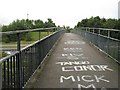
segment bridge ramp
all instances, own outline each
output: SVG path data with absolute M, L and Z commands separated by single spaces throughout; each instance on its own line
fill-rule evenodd
M 91 45 L 81 37 L 78 35 L 71 33 L 65 33 L 62 38 L 57 45 L 48 60 L 43 70 L 40 74 L 37 75 L 37 78 L 35 78 L 35 82 L 32 85 L 33 88 L 103 88 L 100 90 L 106 90 L 106 88 L 118 88 L 118 79 L 119 81 L 118 74 L 118 67 L 119 65 L 113 60 L 107 56 L 102 53 Z

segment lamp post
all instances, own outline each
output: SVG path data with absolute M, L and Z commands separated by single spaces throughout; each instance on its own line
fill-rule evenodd
M 27 12 L 27 20 L 29 18 L 29 14 Z

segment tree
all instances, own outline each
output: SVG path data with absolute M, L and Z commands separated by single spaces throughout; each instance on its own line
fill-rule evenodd
M 3 26 L 2 29 L 3 32 L 10 31 L 23 30 L 30 28 L 34 27 L 33 26 L 32 21 L 30 20 L 23 20 L 25 19 L 20 20 L 16 19 L 18 20 L 14 21 L 7 26 Z M 3 42 L 8 42 L 12 41 L 13 42 L 17 41 L 17 35 L 15 34 L 13 35 L 4 35 L 2 36 L 3 40 Z M 29 36 L 31 35 L 28 33 L 22 33 L 21 36 L 21 40 L 28 40 L 27 37 Z M 29 37 L 29 39 L 29 40 L 32 38 Z M 27 35 L 28 35 L 28 36 L 27 36 Z
M 25 24 L 26 28 L 26 29 L 30 29 L 34 28 L 33 22 L 35 21 L 27 19 L 26 20 L 26 24 L 25 22 L 26 26 Z
M 45 22 L 44 26 L 45 28 L 52 27 L 56 27 L 55 23 L 53 23 L 52 19 L 48 18 L 47 20 L 49 21 Z
M 56 27 L 55 23 L 53 23 L 52 19 L 48 18 L 48 19 L 45 23 L 41 20 L 40 19 L 36 20 L 30 20 L 28 19 L 24 20 L 26 19 L 18 20 L 18 19 L 14 21 L 8 25 L 6 27 L 5 24 L 2 28 L 2 32 L 10 31 L 23 30 L 28 29 L 41 28 Z M 3 35 L 2 38 L 3 36 L 3 41 L 6 42 L 10 42 L 10 41 L 14 42 L 17 41 L 17 35 Z M 31 33 L 22 33 L 21 36 L 21 40 L 25 40 L 29 41 L 33 39 L 32 38 Z
M 90 27 L 99 28 L 103 28 L 116 29 L 120 29 L 120 18 L 119 20 L 115 19 L 110 19 L 112 18 L 108 19 L 102 18 L 102 19 L 98 16 L 94 17 L 92 17 L 88 19 L 87 18 L 82 20 L 82 21 L 77 23 L 76 27 Z
M 86 19 L 88 18 L 84 19 L 80 22 L 77 22 L 79 23 L 75 26 L 80 27 L 88 27 L 88 23 L 87 25 L 88 19 Z
M 34 28 L 43 28 L 44 26 L 44 24 L 42 20 L 35 20 L 34 23 Z
M 102 19 L 98 16 L 94 17 L 92 17 L 88 19 L 84 19 L 80 22 L 77 23 L 76 28 L 81 27 L 87 27 L 98 28 L 102 28 L 115 29 L 119 29 L 120 31 L 120 18 L 119 20 L 115 19 L 110 19 L 112 18 L 107 19 L 103 18 Z M 120 39 L 120 32 L 114 32 L 114 31 L 110 33 L 110 36 L 114 38 Z M 107 32 L 105 31 L 100 32 L 104 35 L 107 35 Z
M 115 29 L 116 29 L 117 21 L 116 19 L 110 19 L 106 20 L 106 21 L 103 26 L 104 28 Z
M 0 33 L 2 30 L 2 25 L 0 25 Z

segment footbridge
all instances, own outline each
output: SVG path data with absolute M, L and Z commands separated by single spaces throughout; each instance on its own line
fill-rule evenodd
M 84 27 L 73 29 L 70 33 L 66 33 L 64 28 L 59 28 L 54 27 L 50 28 L 46 28 L 29 30 L 10 32 L 3 32 L 0 34 L 17 34 L 18 36 L 18 46 L 17 51 L 13 54 L 1 59 L 0 62 L 0 89 L 13 88 L 18 88 L 22 89 L 27 88 L 33 88 L 49 89 L 51 88 L 57 90 L 55 89 L 68 90 L 82 90 L 86 89 L 95 90 L 119 90 L 120 82 L 120 73 L 119 75 L 120 69 L 120 65 L 119 67 L 120 59 L 120 40 L 119 36 L 120 34 L 120 30 L 109 29 Z M 34 42 L 35 43 L 29 45 L 24 48 L 20 49 L 20 34 L 26 32 L 39 32 L 39 37 L 38 41 Z M 41 39 L 41 32 L 44 32 L 48 32 L 48 36 L 44 38 Z M 113 33 L 117 34 L 114 36 L 111 34 Z

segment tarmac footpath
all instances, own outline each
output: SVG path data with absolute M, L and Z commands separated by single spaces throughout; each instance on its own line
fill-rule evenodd
M 71 88 L 77 88 L 80 90 L 83 88 L 89 88 L 92 90 L 97 90 L 99 87 L 99 90 L 119 90 L 118 87 L 120 86 L 119 84 L 119 80 L 118 69 L 119 65 L 113 60 L 99 51 L 78 35 L 71 33 L 65 33 L 61 39 L 56 46 L 54 51 L 52 53 L 42 71 L 40 74 L 39 73 L 36 79 L 35 77 L 35 81 L 32 85 L 32 88 L 68 88 L 71 90 L 73 89 Z

